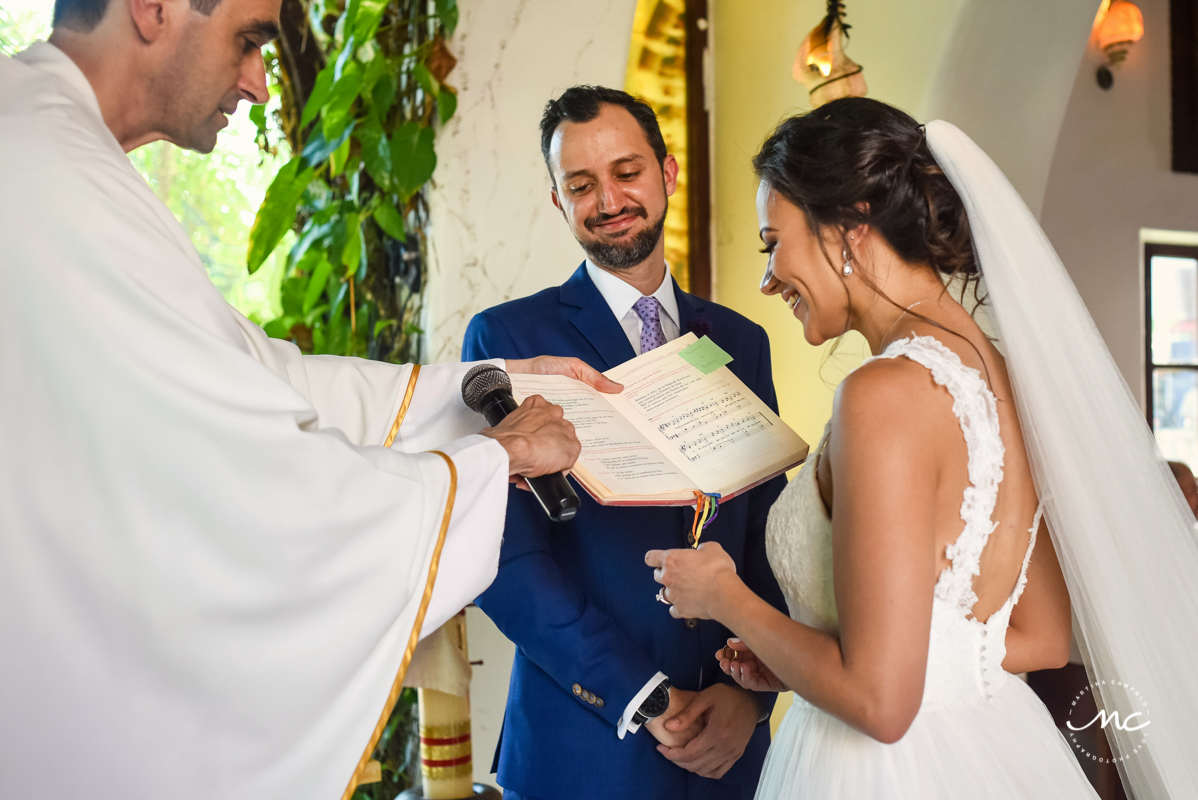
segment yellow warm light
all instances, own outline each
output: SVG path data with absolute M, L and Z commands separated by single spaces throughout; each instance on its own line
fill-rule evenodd
M 841 20 L 830 16 L 821 21 L 802 41 L 792 67 L 792 76 L 807 88 L 809 100 L 814 108 L 841 97 L 865 96 L 868 90 L 860 67 L 845 54 L 846 34 Z
M 825 77 L 831 75 L 833 58 L 826 48 L 819 52 L 810 54 L 807 59 L 808 66 L 817 69 Z
M 1106 13 L 1097 24 L 1098 47 L 1108 52 L 1119 49 L 1126 51 L 1128 46 L 1138 41 L 1144 35 L 1144 23 L 1141 11 L 1135 4 L 1126 0 L 1112 0 Z
M 685 51 L 685 0 L 638 0 L 634 18 L 624 90 L 650 103 L 656 113 L 667 149 L 679 163 L 678 188 L 670 201 L 664 228 L 665 258 L 681 288 L 689 292 L 689 265 L 688 175 Z

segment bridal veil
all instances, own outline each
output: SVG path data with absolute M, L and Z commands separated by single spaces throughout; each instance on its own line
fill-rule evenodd
M 1198 797 L 1198 610 L 1198 544 L 1193 517 L 1160 453 L 1140 407 L 1124 381 L 1069 276 L 1032 214 L 994 162 L 958 128 L 942 120 L 925 126 L 930 150 L 966 205 L 994 326 L 1004 351 L 1037 489 L 1046 506 L 1048 524 L 1070 593 L 1078 636 L 1099 707 L 1121 716 L 1104 728 L 1126 786 L 1136 799 Z M 1129 724 L 1127 715 L 1142 712 Z

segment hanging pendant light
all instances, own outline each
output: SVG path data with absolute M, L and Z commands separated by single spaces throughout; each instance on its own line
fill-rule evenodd
M 1129 0 L 1109 0 L 1099 12 L 1094 28 L 1098 45 L 1106 56 L 1108 63 L 1100 66 L 1097 72 L 1098 83 L 1104 89 L 1109 89 L 1113 83 L 1114 78 L 1110 68 L 1119 64 L 1125 60 L 1130 49 L 1144 35 L 1144 23 L 1142 14 L 1139 8 Z
M 803 40 L 795 60 L 792 73 L 794 78 L 807 88 L 812 107 L 816 108 L 838 98 L 853 96 L 865 96 L 868 90 L 863 74 L 863 68 L 848 58 L 844 51 L 850 26 L 844 22 L 844 3 L 839 0 L 828 0 L 828 14 Z

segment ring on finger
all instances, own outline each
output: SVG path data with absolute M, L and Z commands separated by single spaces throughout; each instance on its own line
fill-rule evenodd
M 667 588 L 669 587 L 663 587 L 657 592 L 656 599 L 661 602 L 668 605 L 672 605 L 666 596 Z

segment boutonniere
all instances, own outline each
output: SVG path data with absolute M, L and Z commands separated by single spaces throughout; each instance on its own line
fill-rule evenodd
M 712 327 L 709 321 L 702 312 L 698 312 L 692 318 L 690 325 L 690 332 L 692 332 L 699 338 L 710 334 Z

